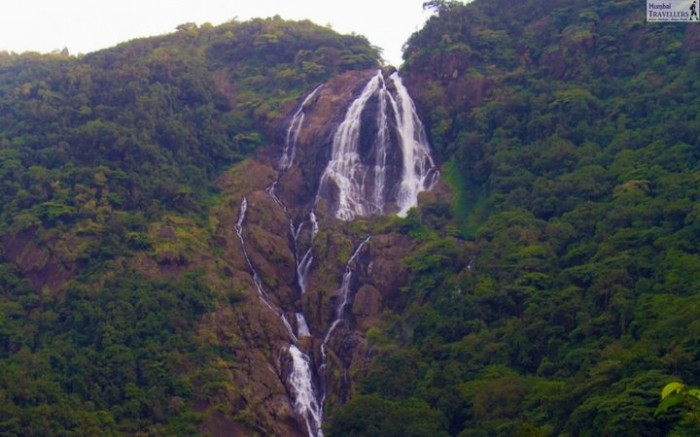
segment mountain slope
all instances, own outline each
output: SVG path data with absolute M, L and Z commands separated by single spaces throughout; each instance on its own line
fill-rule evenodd
M 404 303 L 400 303 L 381 330 L 372 334 L 378 353 L 355 398 L 338 411 L 329 427 L 329 435 L 399 435 L 414 431 L 413 435 L 630 435 L 692 435 L 694 425 L 679 409 L 654 417 L 663 384 L 678 378 L 697 386 L 700 351 L 695 337 L 700 299 L 698 188 L 700 148 L 700 84 L 696 79 L 700 25 L 645 23 L 645 7 L 633 1 L 540 1 L 513 1 L 431 2 L 438 12 L 407 44 L 403 75 L 428 126 L 432 143 L 444 165 L 444 174 L 457 195 L 450 208 L 424 208 L 408 218 L 409 233 L 420 245 L 406 261 L 412 272 Z
M 229 197 L 238 194 L 221 174 L 268 144 L 280 144 L 284 120 L 301 94 L 342 71 L 378 67 L 378 53 L 360 36 L 343 36 L 309 22 L 289 22 L 274 18 L 212 27 L 184 25 L 173 35 L 138 40 L 76 59 L 65 55 L 0 54 L 0 321 L 0 427 L 6 435 L 135 435 L 250 434 L 298 435 L 302 432 L 282 382 L 265 367 L 275 355 L 273 322 L 260 307 L 247 271 L 236 271 L 240 257 L 215 224 L 236 209 L 228 208 Z M 245 173 L 251 162 L 233 168 L 249 184 L 266 183 L 265 172 Z
M 329 156 L 332 133 L 379 64 L 378 53 L 361 37 L 340 35 L 307 22 L 288 22 L 275 18 L 213 27 L 184 25 L 173 35 L 134 41 L 78 59 L 60 55 L 0 55 L 0 427 L 7 435 L 195 435 L 307 435 L 304 418 L 294 409 L 289 334 L 300 334 L 294 345 L 323 371 L 326 427 L 328 435 L 572 435 L 693 435 L 694 425 L 679 409 L 653 416 L 662 385 L 677 378 L 698 386 L 699 255 L 698 198 L 700 128 L 697 73 L 700 26 L 646 24 L 640 4 L 623 0 L 476 1 L 466 5 L 450 1 L 428 2 L 438 13 L 407 43 L 403 73 L 442 166 L 443 181 L 404 217 L 373 217 L 345 223 L 325 213 L 314 247 L 317 263 L 309 272 L 309 293 L 300 296 L 297 249 L 314 233 L 289 228 L 316 200 L 318 177 Z M 320 83 L 327 87 L 306 107 L 315 111 L 299 138 L 298 164 L 280 172 L 278 165 L 290 120 Z M 347 319 L 332 341 L 303 335 L 292 310 L 305 306 L 311 331 L 329 332 L 346 271 L 353 271 Z

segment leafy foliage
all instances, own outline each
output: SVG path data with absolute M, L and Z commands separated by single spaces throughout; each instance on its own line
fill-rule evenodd
M 699 82 L 695 79 L 700 62 L 695 26 L 645 25 L 639 4 L 628 1 L 475 1 L 466 5 L 450 1 L 425 2 L 437 14 L 407 42 L 405 72 L 456 200 L 450 205 L 437 196 L 391 226 L 414 239 L 418 249 L 404 261 L 412 273 L 400 299 L 389 304 L 384 324 L 367 333 L 375 352 L 353 399 L 329 416 L 328 435 L 621 436 L 691 435 L 698 430 L 686 412 L 696 410 L 700 347 L 694 334 L 700 329 Z M 203 316 L 222 303 L 236 305 L 238 297 L 221 291 L 206 273 L 193 267 L 198 257 L 211 256 L 204 213 L 217 198 L 210 181 L 223 169 L 253 153 L 276 135 L 275 125 L 301 95 L 335 73 L 378 65 L 378 53 L 363 37 L 338 35 L 325 28 L 273 18 L 219 26 L 182 24 L 174 35 L 135 41 L 83 57 L 0 53 L 0 406 L 0 428 L 8 435 L 135 435 L 191 435 L 197 433 L 196 399 L 229 400 L 221 394 L 228 352 L 204 343 L 194 333 Z M 143 254 L 165 265 L 188 264 L 188 272 L 167 280 L 135 267 Z
M 700 418 L 698 415 L 700 412 L 700 390 L 694 388 L 690 388 L 679 382 L 669 382 L 662 390 L 660 403 L 655 411 L 655 415 L 663 414 L 671 408 L 681 407 L 687 410 L 688 417 L 696 426 L 700 426 Z
M 241 297 L 218 288 L 215 275 L 202 266 L 201 259 L 215 259 L 206 211 L 216 200 L 213 178 L 272 139 L 280 132 L 277 125 L 301 95 L 337 73 L 350 69 L 377 67 L 380 55 L 362 36 L 344 36 L 309 22 L 287 22 L 277 17 L 217 26 L 184 24 L 172 35 L 131 41 L 117 47 L 76 58 L 65 53 L 48 55 L 0 53 L 0 337 L 0 427 L 3 435 L 197 435 L 201 414 L 195 412 L 195 401 L 216 408 L 223 402 L 228 369 L 219 363 L 234 357 L 216 345 L 216 334 L 200 326 L 203 317 L 220 305 L 237 305 Z
M 0 64 L 0 151 L 3 164 L 1 209 L 4 223 L 12 223 L 12 217 L 34 205 L 47 201 L 46 218 L 52 220 L 56 214 L 67 219 L 83 206 L 76 198 L 82 188 L 94 189 L 114 207 L 155 213 L 163 209 L 197 212 L 202 193 L 191 187 L 207 187 L 206 182 L 232 163 L 251 153 L 272 133 L 267 123 L 282 116 L 282 105 L 295 101 L 301 94 L 336 73 L 348 69 L 376 66 L 378 54 L 361 36 L 341 36 L 309 22 L 288 22 L 278 18 L 240 23 L 234 22 L 218 27 L 184 28 L 170 36 L 138 40 L 77 59 L 63 55 L 3 54 Z M 321 64 L 309 73 L 311 61 Z M 107 185 L 110 193 L 102 193 L 101 186 Z
M 197 348 L 193 328 L 200 316 L 212 308 L 212 294 L 195 274 L 177 282 L 155 282 L 131 275 L 120 276 L 104 285 L 105 291 L 97 293 L 77 284 L 69 287 L 63 300 L 43 295 L 38 302 L 30 285 L 20 279 L 11 266 L 2 263 L 2 331 L 0 335 L 0 386 L 3 394 L 0 400 L 0 422 L 4 435 L 83 435 L 104 432 L 110 435 L 130 434 L 147 431 L 152 434 L 186 435 L 196 431 L 197 416 L 192 410 L 193 388 L 186 371 L 186 367 L 208 358 L 208 351 Z
M 402 303 L 396 305 L 380 331 L 374 331 L 376 356 L 359 387 L 359 395 L 394 402 L 421 399 L 445 417 L 440 429 L 452 435 L 623 436 L 691 435 L 695 432 L 673 407 L 654 417 L 660 388 L 677 377 L 697 386 L 700 348 L 695 337 L 700 299 L 697 210 L 700 163 L 700 84 L 695 78 L 700 60 L 695 30 L 687 27 L 643 25 L 644 10 L 632 1 L 476 1 L 463 5 L 452 2 L 427 2 L 438 13 L 406 43 L 404 75 L 430 132 L 435 151 L 446 164 L 446 179 L 455 194 L 454 204 L 426 203 L 397 230 L 411 235 L 420 246 L 407 262 L 413 272 Z M 354 407 L 347 406 L 336 413 L 346 427 Z

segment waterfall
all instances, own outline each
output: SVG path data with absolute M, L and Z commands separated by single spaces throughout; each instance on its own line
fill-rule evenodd
M 283 171 L 288 169 L 293 163 L 295 157 L 298 140 L 304 120 L 305 114 L 304 110 L 306 106 L 323 86 L 322 84 L 315 89 L 305 98 L 300 106 L 293 116 L 286 133 L 286 138 L 284 150 L 278 164 L 278 168 Z
M 397 73 L 387 78 L 379 71 L 366 84 L 357 98 L 352 101 L 332 137 L 330 158 L 321 176 L 315 201 L 309 211 L 290 211 L 276 193 L 280 178 L 294 163 L 307 111 L 322 86 L 317 88 L 306 97 L 292 117 L 286 133 L 284 149 L 278 164 L 278 178 L 267 187 L 266 191 L 276 206 L 282 209 L 288 221 L 289 243 L 293 251 L 296 268 L 297 302 L 307 293 L 309 275 L 314 262 L 314 243 L 319 232 L 319 223 L 314 210 L 319 198 L 327 200 L 336 218 L 348 221 L 360 216 L 395 213 L 403 216 L 416 205 L 419 192 L 431 189 L 439 175 L 431 157 L 424 128 L 417 115 L 415 106 Z M 262 302 L 279 317 L 288 332 L 289 344 L 281 350 L 291 358 L 291 372 L 280 376 L 290 391 L 295 412 L 304 420 L 309 437 L 322 437 L 323 409 L 327 395 L 326 374 L 331 341 L 341 325 L 350 323 L 349 310 L 354 298 L 353 279 L 360 254 L 372 237 L 368 237 L 357 245 L 347 262 L 335 294 L 333 318 L 324 331 L 322 326 L 308 325 L 302 305 L 294 303 L 292 308 L 279 308 L 270 299 L 248 253 L 243 231 L 248 204 L 245 195 L 241 202 L 239 218 L 235 226 L 244 257 Z M 315 337 L 320 357 L 313 361 L 314 344 L 308 337 Z M 294 316 L 295 330 L 287 318 L 288 314 Z M 295 223 L 295 217 L 302 219 Z
M 277 314 L 289 334 L 290 344 L 286 350 L 292 360 L 292 368 L 288 378 L 294 399 L 294 409 L 304 420 L 309 437 L 322 437 L 323 407 L 327 395 L 323 383 L 317 388 L 314 382 L 314 370 L 311 359 L 297 345 L 301 337 L 311 337 L 311 333 L 302 310 L 296 312 L 296 335 L 287 319 L 285 313 L 271 302 L 260 278 L 248 254 L 243 231 L 248 205 L 247 198 L 243 197 L 235 229 L 241 244 L 241 248 L 261 300 L 270 310 Z M 351 282 L 356 260 L 364 246 L 369 243 L 371 237 L 367 237 L 357 247 L 347 262 L 340 286 L 336 292 L 338 303 L 335 310 L 335 317 L 326 331 L 320 348 L 322 357 L 319 372 L 322 382 L 327 368 L 327 357 L 328 345 L 337 327 L 345 321 L 348 306 L 351 302 Z M 307 272 L 312 260 L 313 240 L 319 230 L 315 215 L 311 211 L 309 223 L 311 227 L 311 246 L 297 264 L 297 272 Z M 296 242 L 300 232 L 301 225 L 296 230 L 290 217 L 290 230 Z M 304 291 L 303 284 L 306 278 L 298 277 L 300 292 Z M 275 197 L 273 184 L 266 190 L 271 197 Z M 275 203 L 286 211 L 284 203 L 277 198 Z
M 311 336 L 309 328 L 303 313 L 297 311 L 296 315 L 297 323 L 297 336 L 301 338 L 302 337 L 309 337 Z
M 309 356 L 297 348 L 298 338 L 310 337 L 311 333 L 303 312 L 296 311 L 296 336 L 292 331 L 283 312 L 279 313 L 292 338 L 292 342 L 287 350 L 292 359 L 292 369 L 288 379 L 293 391 L 295 411 L 304 419 L 309 437 L 322 437 L 323 407 L 326 396 L 326 389 L 323 383 L 327 366 L 327 355 L 328 345 L 337 327 L 344 322 L 347 308 L 351 301 L 351 282 L 356 260 L 364 246 L 369 242 L 371 237 L 367 237 L 357 247 L 347 262 L 340 286 L 336 292 L 338 303 L 335 310 L 335 316 L 325 334 L 320 348 L 322 357 L 319 372 L 322 383 L 317 389 L 314 383 L 314 373 Z M 275 195 L 276 180 L 266 190 L 273 200 L 287 215 L 295 253 L 297 277 L 299 292 L 303 295 L 306 290 L 306 276 L 313 261 L 313 242 L 319 231 L 319 226 L 315 213 L 311 210 L 308 222 L 302 222 L 296 228 L 285 204 Z M 236 226 L 246 259 L 255 279 L 257 274 L 248 257 L 242 235 L 242 228 L 247 202 L 244 197 L 241 209 L 241 215 Z M 303 228 L 306 223 L 312 228 L 309 247 L 303 256 L 299 256 L 298 240 Z M 266 296 L 259 280 L 255 284 L 260 283 L 259 292 L 261 297 Z
M 241 202 L 239 217 L 234 227 L 240 242 L 243 255 L 252 276 L 261 301 L 280 318 L 288 333 L 291 343 L 287 350 L 292 359 L 292 370 L 288 380 L 293 390 L 295 399 L 294 408 L 304 418 L 307 428 L 310 437 L 324 437 L 321 429 L 322 417 L 322 403 L 318 402 L 319 396 L 314 388 L 313 373 L 308 355 L 304 353 L 296 346 L 299 337 L 307 337 L 311 335 L 303 313 L 295 313 L 297 326 L 296 335 L 283 310 L 275 306 L 270 300 L 256 269 L 251 260 L 246 247 L 243 225 L 245 221 L 248 205 L 247 198 L 244 196 Z M 266 190 L 271 197 L 276 198 L 274 191 L 275 182 Z M 287 211 L 284 205 L 278 198 L 276 203 Z M 293 225 L 289 226 L 293 230 Z
M 309 247 L 302 257 L 299 257 L 299 238 L 306 222 L 302 222 L 295 228 L 293 219 L 292 219 L 286 206 L 276 194 L 277 179 L 265 190 L 273 200 L 284 212 L 289 221 L 289 227 L 293 240 L 293 246 L 296 262 L 297 282 L 302 295 L 306 292 L 306 280 L 309 269 L 313 261 L 313 242 L 319 231 L 317 219 L 313 210 L 309 214 L 309 223 L 311 227 L 311 235 Z
M 340 298 L 340 304 L 336 306 L 336 313 L 335 318 L 327 331 L 323 341 L 321 349 L 325 365 L 326 347 L 334 331 L 339 324 L 345 321 L 345 315 L 347 307 L 350 302 L 351 281 L 354 270 L 353 269 L 353 265 L 362 248 L 370 241 L 371 237 L 367 237 L 362 243 L 360 243 L 348 261 L 344 272 L 340 286 L 336 293 Z
M 296 311 L 296 335 L 291 335 L 292 341 L 287 350 L 292 360 L 292 369 L 287 381 L 291 386 L 294 399 L 294 409 L 304 420 L 309 437 L 323 437 L 322 427 L 323 404 L 314 383 L 314 370 L 309 356 L 300 350 L 297 344 L 299 338 L 312 336 L 303 311 Z M 309 223 L 311 234 L 309 246 L 304 255 L 300 257 L 299 239 L 304 228 L 307 223 L 303 221 L 295 227 L 294 221 L 288 209 L 282 200 L 275 194 L 279 178 L 265 189 L 276 205 L 284 211 L 289 223 L 289 228 L 295 259 L 298 285 L 300 294 L 304 295 L 306 284 L 306 278 L 313 259 L 313 242 L 319 230 L 317 219 L 313 211 L 309 213 Z M 277 168 L 284 173 L 293 163 L 296 152 L 296 147 L 305 116 L 304 109 L 321 87 L 320 86 L 307 96 L 293 117 L 287 132 L 285 146 Z M 287 319 L 282 312 L 283 322 L 288 327 Z
M 347 262 L 340 286 L 336 293 L 339 296 L 340 304 L 336 306 L 335 318 L 328 329 L 324 337 L 321 347 L 322 363 L 321 368 L 324 372 L 327 364 L 327 350 L 328 344 L 331 339 L 334 332 L 338 325 L 345 321 L 345 316 L 348 305 L 351 299 L 350 293 L 351 289 L 351 281 L 354 270 L 353 265 L 362 248 L 370 241 L 371 237 L 367 237 L 362 243 L 360 243 Z M 324 399 L 325 401 L 325 392 Z
M 289 379 L 294 391 L 295 399 L 295 410 L 303 416 L 307 427 L 308 433 L 310 437 L 324 437 L 321 429 L 322 419 L 322 406 L 318 401 L 313 385 L 313 377 L 308 356 L 300 351 L 294 344 L 289 347 L 289 352 L 292 358 L 293 368 Z
M 348 221 L 360 216 L 393 212 L 404 217 L 410 208 L 417 205 L 417 197 L 420 192 L 431 189 L 437 178 L 437 171 L 431 156 L 424 128 L 417 115 L 414 104 L 397 73 L 393 73 L 389 78 L 390 86 L 388 86 L 381 71 L 373 76 L 347 110 L 344 118 L 333 136 L 331 157 L 321 177 L 317 198 L 324 197 L 330 200 L 337 218 Z M 376 123 L 369 129 L 362 123 Z M 377 106 L 374 113 L 368 113 L 373 106 Z
M 243 234 L 243 224 L 245 220 L 248 204 L 247 199 L 244 195 L 241 202 L 239 216 L 235 226 L 235 230 L 240 242 L 244 258 L 252 274 L 254 283 L 260 297 L 264 304 L 269 308 L 274 311 L 272 304 L 269 301 L 267 294 L 264 289 L 262 282 L 258 274 L 251 261 L 247 251 Z
M 376 155 L 375 160 L 374 173 L 375 177 L 373 195 L 373 203 L 377 206 L 379 215 L 384 213 L 384 192 L 386 188 L 386 173 L 388 151 L 388 147 L 390 139 L 390 133 L 387 112 L 387 101 L 390 96 L 386 88 L 379 89 L 379 103 L 376 116 L 377 122 Z
M 311 237 L 309 247 L 302 257 L 297 262 L 297 279 L 299 288 L 302 295 L 306 293 L 306 284 L 309 270 L 313 261 L 313 245 L 315 238 L 319 231 L 318 223 L 315 215 L 312 210 L 309 215 L 309 222 L 311 225 Z M 295 236 L 295 246 L 298 246 L 298 242 L 299 232 Z
M 245 220 L 248 205 L 246 196 L 244 196 L 241 202 L 239 216 L 235 226 L 235 230 L 240 242 L 243 255 L 249 269 L 253 277 L 253 281 L 258 292 L 260 299 L 268 308 L 279 316 L 291 338 L 296 342 L 297 338 L 286 316 L 283 311 L 272 304 L 260 278 L 248 254 L 243 233 L 243 224 Z
M 403 159 L 403 171 L 396 203 L 399 208 L 398 215 L 405 217 L 409 209 L 417 205 L 417 197 L 420 192 L 432 189 L 437 180 L 437 171 L 431 156 L 426 134 L 423 126 L 417 114 L 414 103 L 398 74 L 394 72 L 390 77 L 397 93 L 396 100 L 390 99 L 395 112 L 397 116 L 396 123 L 400 138 L 400 142 Z
M 353 265 L 356 259 L 365 245 L 370 241 L 371 237 L 367 237 L 362 243 L 360 243 L 347 262 L 340 286 L 336 293 L 339 296 L 340 304 L 336 306 L 335 318 L 328 329 L 323 339 L 321 346 L 321 373 L 324 378 L 327 366 L 328 345 L 336 328 L 345 321 L 345 316 L 347 307 L 351 300 L 351 281 L 354 270 Z M 325 389 L 322 394 L 321 405 L 325 403 L 326 394 Z
M 376 211 L 376 207 L 366 200 L 365 191 L 365 183 L 368 171 L 366 167 L 361 161 L 358 148 L 359 144 L 362 112 L 370 98 L 384 85 L 383 78 L 379 72 L 367 84 L 360 95 L 350 106 L 343 121 L 338 128 L 333 138 L 331 158 L 327 165 L 321 178 L 320 188 L 329 183 L 334 183 L 338 190 L 338 202 L 336 216 L 344 220 L 350 220 L 357 216 L 368 215 Z

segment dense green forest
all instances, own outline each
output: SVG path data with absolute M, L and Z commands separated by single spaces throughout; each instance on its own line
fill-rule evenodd
M 356 369 L 356 388 L 347 404 L 327 414 L 327 436 L 688 436 L 700 434 L 693 388 L 700 386 L 700 85 L 700 25 L 646 23 L 644 3 L 628 0 L 475 0 L 469 3 L 439 0 L 425 3 L 435 14 L 406 42 L 402 74 L 425 123 L 449 195 L 426 195 L 406 219 L 394 218 L 359 225 L 382 232 L 407 235 L 419 248 L 403 261 L 412 274 L 398 299 L 386 303 L 380 322 L 365 332 L 373 348 L 366 369 Z M 222 252 L 212 235 L 211 209 L 223 199 L 215 178 L 266 146 L 282 142 L 283 122 L 303 95 L 340 72 L 379 67 L 381 54 L 360 35 L 342 35 L 311 23 L 269 18 L 214 26 L 185 24 L 171 35 L 137 40 L 84 56 L 0 53 L 0 434 L 9 436 L 156 435 L 197 435 L 205 417 L 232 416 L 254 435 L 267 434 L 247 405 L 232 407 L 230 365 L 237 359 L 219 338 L 230 334 L 207 319 L 216 309 L 240 307 L 243 291 L 229 288 L 230 272 L 211 266 Z M 665 394 L 679 405 L 658 409 L 662 387 L 677 380 Z
M 211 182 L 222 172 L 279 135 L 276 125 L 301 95 L 341 71 L 378 66 L 379 54 L 362 36 L 344 36 L 309 22 L 287 22 L 276 17 L 221 25 L 182 25 L 171 35 L 128 42 L 114 48 L 83 56 L 0 53 L 0 344 L 0 435 L 192 435 L 199 420 L 192 405 L 198 397 L 210 399 L 223 378 L 216 362 L 231 352 L 202 344 L 195 331 L 203 315 L 222 302 L 229 304 L 237 299 L 204 275 L 200 265 L 191 265 L 194 251 L 212 253 L 204 242 L 208 226 L 206 213 L 219 194 Z M 143 268 L 138 254 L 153 255 L 159 263 L 186 272 L 172 277 Z M 161 236 L 177 233 L 178 243 Z
M 682 407 L 654 415 L 662 386 L 673 380 L 700 385 L 700 203 L 700 80 L 700 27 L 691 25 L 646 23 L 643 3 L 617 0 L 476 1 L 466 5 L 455 2 L 428 2 L 436 12 L 423 29 L 413 35 L 406 46 L 404 72 L 424 116 L 446 177 L 457 196 L 452 204 L 430 203 L 408 218 L 400 229 L 422 243 L 422 250 L 406 260 L 413 273 L 403 299 L 387 313 L 385 325 L 369 333 L 378 354 L 356 396 L 334 416 L 328 435 L 593 436 L 698 436 L 698 422 Z

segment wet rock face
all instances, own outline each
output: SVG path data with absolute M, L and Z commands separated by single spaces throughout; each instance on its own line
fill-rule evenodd
M 293 209 L 308 209 L 313 202 L 318 189 L 318 182 L 330 158 L 333 136 L 353 99 L 359 92 L 372 75 L 377 74 L 375 70 L 344 72 L 323 85 L 313 99 L 308 102 L 305 108 L 306 114 L 303 125 L 299 135 L 297 148 L 293 165 L 280 176 L 279 194 L 286 204 Z M 278 152 L 276 159 L 281 156 Z
M 318 370 L 322 362 L 321 346 L 324 335 L 335 318 L 340 298 L 339 291 L 348 259 L 365 235 L 354 234 L 342 223 L 326 224 L 315 239 L 314 250 L 315 260 L 309 272 L 306 294 L 300 294 L 296 276 L 290 274 L 291 250 L 289 241 L 283 243 L 288 228 L 278 220 L 267 219 L 256 223 L 256 215 L 248 215 L 246 232 L 249 254 L 271 298 L 291 320 L 295 312 L 303 310 L 312 336 L 300 338 L 297 346 L 307 354 Z M 379 322 L 384 304 L 396 296 L 408 275 L 401 261 L 413 249 L 409 238 L 401 235 L 374 235 L 353 264 L 355 275 L 350 285 L 350 303 L 346 311 L 346 320 L 340 324 L 328 344 L 327 371 L 324 378 L 327 411 L 346 401 L 354 390 L 355 381 L 351 375 L 362 375 L 370 353 L 364 331 Z M 260 305 L 254 285 L 240 258 L 233 255 L 232 260 L 240 269 L 233 274 L 247 279 L 237 283 L 246 290 L 247 306 L 254 307 L 265 323 L 242 322 L 248 332 L 239 346 L 241 356 L 249 356 L 253 367 L 273 369 L 264 379 L 256 372 L 245 384 L 269 386 L 271 375 L 276 375 L 277 390 L 285 390 L 289 395 L 288 380 L 291 360 L 283 352 L 287 346 L 282 324 L 274 313 Z M 278 253 L 270 253 L 263 244 L 253 243 L 262 236 L 274 239 Z M 265 192 L 261 190 L 248 194 L 250 209 L 255 199 L 271 207 L 262 196 Z M 265 410 L 279 407 L 276 402 L 262 401 L 258 408 Z M 230 236 L 225 244 L 232 246 L 232 251 L 240 250 L 238 243 Z M 270 351 L 267 358 L 255 351 L 260 349 Z M 293 399 L 288 399 L 288 404 L 293 414 Z M 316 374 L 315 381 L 321 381 L 320 375 Z M 272 257 L 283 261 L 272 262 Z
M 217 397 L 208 397 L 199 401 L 198 410 L 205 416 L 199 430 L 215 436 L 239 435 L 243 436 L 264 435 L 307 436 L 306 432 L 295 411 L 285 384 L 285 362 L 280 352 L 286 347 L 287 333 L 277 314 L 273 312 L 261 301 L 235 229 L 239 219 L 242 197 L 248 198 L 250 207 L 246 219 L 244 234 L 252 263 L 259 269 L 265 290 L 269 290 L 271 299 L 275 305 L 284 306 L 293 301 L 291 288 L 294 278 L 294 260 L 286 239 L 286 219 L 264 190 L 276 177 L 275 168 L 253 159 L 243 162 L 219 178 L 216 184 L 222 195 L 221 201 L 212 209 L 210 221 L 212 225 L 212 243 L 219 248 L 218 269 L 224 271 L 229 282 L 220 286 L 230 288 L 238 296 L 239 302 L 233 304 L 223 301 L 213 313 L 203 319 L 200 330 L 210 337 L 215 333 L 215 339 L 207 340 L 217 347 L 227 349 L 233 358 L 220 364 L 228 369 L 228 385 Z M 225 411 L 219 411 L 222 405 L 226 406 Z
M 300 409 L 292 373 L 296 370 L 291 348 L 304 355 L 309 362 L 311 391 L 322 408 L 314 414 L 330 414 L 356 391 L 355 382 L 363 374 L 372 352 L 365 335 L 366 330 L 380 322 L 384 307 L 396 300 L 409 275 L 402 261 L 413 249 L 410 237 L 396 234 L 374 234 L 369 241 L 363 227 L 336 218 L 338 194 L 332 189 L 319 197 L 319 182 L 331 156 L 334 135 L 353 101 L 378 72 L 370 70 L 342 74 L 322 86 L 303 106 L 305 116 L 293 156 L 288 165 L 279 165 L 285 144 L 272 145 L 255 159 L 246 160 L 219 177 L 215 185 L 220 191 L 220 199 L 210 212 L 210 240 L 202 245 L 215 248 L 217 256 L 208 261 L 207 268 L 220 273 L 221 288 L 236 299 L 222 298 L 216 310 L 201 321 L 202 340 L 230 352 L 233 359 L 219 363 L 226 371 L 228 384 L 214 395 L 199 400 L 198 410 L 203 413 L 202 431 L 217 435 L 266 435 L 298 436 L 316 434 L 317 426 L 309 421 L 313 415 Z M 376 118 L 380 100 L 370 100 L 361 115 L 360 154 L 375 159 L 379 124 Z M 393 149 L 387 154 L 386 177 L 390 184 L 401 178 L 401 150 Z M 313 259 L 304 274 L 300 268 L 302 258 L 308 253 Z M 168 240 L 168 223 L 157 229 L 159 238 Z M 399 133 L 389 129 L 386 141 L 397 142 Z M 279 127 L 280 132 L 287 127 L 297 108 L 290 108 L 289 119 Z M 375 187 L 369 183 L 367 188 L 371 193 Z

